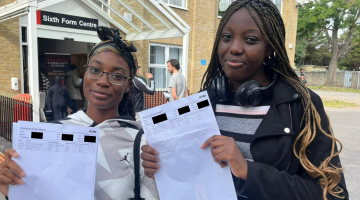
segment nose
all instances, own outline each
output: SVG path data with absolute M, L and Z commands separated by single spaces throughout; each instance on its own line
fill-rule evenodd
M 244 53 L 243 43 L 240 39 L 234 38 L 234 40 L 232 42 L 229 50 L 231 54 L 236 55 L 240 55 Z
M 109 87 L 110 85 L 110 83 L 108 79 L 108 74 L 104 73 L 103 73 L 101 77 L 99 79 L 98 78 L 96 82 L 99 86 L 104 87 Z

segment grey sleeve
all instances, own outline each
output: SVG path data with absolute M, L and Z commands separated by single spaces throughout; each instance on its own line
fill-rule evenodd
M 150 78 L 149 80 L 150 84 L 150 88 L 142 79 L 134 78 L 134 86 L 138 88 L 141 91 L 151 95 L 154 95 L 155 91 L 155 83 L 153 78 Z

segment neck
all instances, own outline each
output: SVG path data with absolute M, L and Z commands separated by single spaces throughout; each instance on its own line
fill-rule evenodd
M 99 124 L 106 120 L 114 118 L 118 116 L 119 116 L 118 111 L 118 107 L 114 108 L 114 107 L 106 109 L 99 109 L 93 106 L 89 103 L 88 108 L 86 112 L 87 115 L 97 124 Z
M 262 86 L 266 86 L 266 85 L 270 84 L 270 80 L 269 79 L 266 75 L 264 71 L 262 70 L 261 72 L 255 75 L 255 76 L 245 80 L 238 81 L 230 80 L 229 78 L 229 84 L 231 93 L 232 92 L 236 92 L 239 87 L 244 83 L 251 80 L 255 80 L 261 84 Z
M 172 73 L 172 75 L 178 73 L 179 73 L 179 71 L 175 69 L 174 69 Z

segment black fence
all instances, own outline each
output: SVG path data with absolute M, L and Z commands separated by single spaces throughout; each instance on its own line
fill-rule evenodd
M 16 94 L 0 93 L 0 136 L 11 142 L 12 138 L 13 122 L 24 121 L 32 121 L 32 100 L 30 94 Z
M 166 98 L 165 94 L 168 94 L 168 89 L 164 88 L 158 88 L 160 89 L 155 89 L 155 94 L 153 95 L 151 95 L 144 93 L 144 108 L 145 110 L 148 109 L 161 105 L 167 103 L 167 96 Z

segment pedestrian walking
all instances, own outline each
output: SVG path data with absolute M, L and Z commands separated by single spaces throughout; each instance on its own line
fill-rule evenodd
M 167 62 L 168 70 L 171 75 L 169 83 L 170 93 L 169 100 L 170 102 L 176 100 L 183 98 L 188 96 L 187 90 L 186 81 L 185 77 L 180 73 L 179 74 L 180 66 L 179 61 L 176 59 L 171 59 Z
M 70 70 L 66 72 L 65 77 L 65 85 L 69 93 L 70 97 L 72 101 L 72 107 L 69 108 L 73 111 L 76 111 L 76 101 L 78 100 L 82 100 L 80 90 L 82 79 L 80 79 L 78 74 L 76 70 L 77 68 L 77 66 L 75 65 L 71 65 L 70 68 Z

